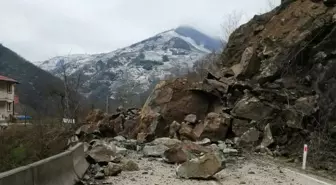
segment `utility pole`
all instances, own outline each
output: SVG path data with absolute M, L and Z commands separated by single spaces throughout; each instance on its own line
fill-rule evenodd
M 108 115 L 109 111 L 109 96 L 107 96 L 106 101 L 106 112 Z

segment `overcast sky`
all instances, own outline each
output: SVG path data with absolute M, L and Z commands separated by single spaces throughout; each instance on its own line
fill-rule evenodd
M 48 59 L 55 56 L 62 55 L 82 53 L 95 53 L 108 52 L 123 47 L 152 36 L 157 33 L 183 25 L 190 25 L 211 36 L 220 36 L 221 32 L 221 24 L 225 18 L 225 15 L 233 11 L 242 11 L 245 15 L 245 20 L 250 18 L 255 14 L 265 11 L 269 6 L 269 0 L 0 0 L 0 43 L 8 47 L 27 59 L 31 61 L 39 61 Z M 281 0 L 273 0 L 277 3 Z

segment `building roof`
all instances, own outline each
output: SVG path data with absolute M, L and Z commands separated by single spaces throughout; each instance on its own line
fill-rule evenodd
M 0 75 L 0 81 L 5 81 L 10 82 L 17 83 L 19 82 L 15 80 L 5 76 Z

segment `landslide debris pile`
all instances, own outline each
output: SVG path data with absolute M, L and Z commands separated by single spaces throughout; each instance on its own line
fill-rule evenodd
M 94 111 L 88 116 L 87 125 L 82 126 L 76 134 L 79 138 L 89 142 L 89 151 L 95 151 L 95 142 L 91 139 L 112 143 L 107 139 L 117 136 L 122 136 L 129 140 L 119 147 L 129 150 L 141 151 L 142 156 L 151 157 L 161 156 L 165 162 L 181 164 L 176 173 L 180 178 L 207 178 L 212 176 L 224 167 L 222 153 L 237 154 L 237 149 L 228 146 L 236 146 L 273 156 L 284 156 L 294 161 L 301 156 L 303 144 L 309 144 L 309 163 L 319 168 L 333 172 L 336 168 L 336 100 L 336 26 L 336 8 L 325 7 L 322 2 L 314 3 L 308 0 L 299 1 L 286 1 L 272 11 L 263 15 L 257 15 L 250 21 L 239 28 L 231 35 L 227 46 L 221 55 L 221 59 L 203 81 L 197 82 L 184 78 L 163 81 L 158 84 L 148 98 L 142 109 L 127 109 L 119 108 L 115 114 L 107 115 L 100 111 Z M 101 162 L 90 154 L 88 160 L 97 167 L 92 167 L 90 172 L 99 178 L 108 175 L 118 174 L 122 165 L 119 160 L 110 157 L 107 161 Z M 166 138 L 170 144 L 154 144 L 156 139 Z M 202 165 L 215 167 L 207 171 L 203 171 Z M 114 149 L 108 148 L 114 152 L 106 156 L 113 156 L 117 153 Z M 188 169 L 196 172 L 191 174 Z M 105 168 L 113 170 L 107 172 Z M 114 162 L 120 166 L 115 167 Z
M 95 138 L 113 137 L 118 136 L 130 137 L 134 134 L 134 130 L 136 126 L 140 119 L 140 109 L 135 108 L 125 109 L 121 106 L 112 114 L 107 114 L 100 110 L 95 110 L 91 111 L 87 117 L 86 116 L 85 124 L 76 131 L 76 135 L 80 138 L 79 139 L 88 141 Z
M 182 179 L 209 179 L 224 168 L 227 161 L 239 157 L 239 151 L 233 148 L 233 142 L 229 140 L 213 143 L 208 139 L 201 142 L 181 141 L 176 139 L 166 138 L 158 138 L 151 142 L 143 143 L 133 139 L 127 139 L 121 135 L 116 137 L 93 139 L 88 142 L 84 142 L 86 158 L 91 165 L 85 175 L 78 184 L 112 184 L 119 181 L 118 177 L 122 172 L 131 175 L 129 172 L 141 172 L 132 174 L 140 175 L 153 175 L 156 167 L 144 167 L 144 163 L 150 164 L 150 161 L 156 161 L 173 165 L 174 164 L 178 165 L 175 172 L 175 178 Z M 97 133 L 92 133 L 89 135 L 94 135 Z
M 272 11 L 263 15 L 257 15 L 250 21 L 236 30 L 231 36 L 227 45 L 215 70 L 211 70 L 205 80 L 197 83 L 184 79 L 177 79 L 165 81 L 158 84 L 142 109 L 140 115 L 140 121 L 136 128 L 138 141 L 151 141 L 159 137 L 169 137 L 196 141 L 207 138 L 214 142 L 228 138 L 235 138 L 235 143 L 241 146 L 252 146 L 255 151 L 262 152 L 275 156 L 283 156 L 296 158 L 302 151 L 303 144 L 307 143 L 310 147 L 310 160 L 324 169 L 333 171 L 335 163 L 336 109 L 336 8 L 327 8 L 322 2 L 314 3 L 308 0 L 287 1 Z

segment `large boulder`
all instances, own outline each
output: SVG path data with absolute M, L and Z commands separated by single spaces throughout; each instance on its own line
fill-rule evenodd
M 113 161 L 113 160 L 116 155 L 116 146 L 112 144 L 104 143 L 100 144 L 98 144 L 94 145 L 92 149 L 88 152 L 88 154 L 87 158 L 90 163 L 107 163 Z
M 212 151 L 211 150 L 207 148 L 192 142 L 188 141 L 185 141 L 178 144 L 177 144 L 164 152 L 164 158 L 166 162 L 171 163 L 175 163 L 180 164 L 187 161 L 188 160 L 196 157 L 203 153 L 207 153 Z
M 240 141 L 244 143 L 249 143 L 251 144 L 259 140 L 260 134 L 260 132 L 255 128 L 253 127 L 251 128 L 247 131 L 240 137 Z
M 105 118 L 98 122 L 99 127 L 100 131 L 104 137 L 113 137 L 119 135 L 124 130 L 123 125 L 125 119 L 123 114 L 117 113 L 117 114 L 109 116 L 106 116 Z
M 85 124 L 87 125 L 82 125 L 81 127 L 77 129 L 75 133 L 79 138 L 86 137 L 91 135 L 93 139 L 94 135 L 100 135 L 100 132 L 98 126 L 95 124 Z
M 220 114 L 212 112 L 205 117 L 204 123 L 201 123 L 195 127 L 194 132 L 197 138 L 204 139 L 204 138 L 208 138 L 213 141 L 224 140 L 226 139 L 227 135 L 228 132 L 231 125 L 231 119 L 230 115 L 223 113 Z
M 162 157 L 165 151 L 169 149 L 168 147 L 162 144 L 158 144 L 160 145 L 154 145 L 152 146 L 148 145 L 144 146 L 143 151 L 144 156 L 147 157 Z
M 286 124 L 289 128 L 302 129 L 303 129 L 302 123 L 304 115 L 302 112 L 298 112 L 297 110 L 290 106 L 289 107 L 281 112 L 281 117 L 282 115 L 283 120 L 285 120 Z
M 234 118 L 232 122 L 232 130 L 235 135 L 239 137 L 243 135 L 244 133 L 250 129 L 251 125 L 249 121 L 247 120 L 240 119 Z
M 140 124 L 137 129 L 138 133 L 145 133 L 148 135 L 153 135 L 156 137 L 167 137 L 169 134 L 169 126 L 173 121 L 182 122 L 187 114 L 193 114 L 197 115 L 199 119 L 203 119 L 208 111 L 209 105 L 209 99 L 206 94 L 198 91 L 190 90 L 195 88 L 200 83 L 193 83 L 189 82 L 185 79 L 173 79 L 175 80 L 162 81 L 156 86 L 152 93 L 148 98 L 142 109 L 141 113 L 141 117 Z
M 231 114 L 237 117 L 254 120 L 258 121 L 263 119 L 271 115 L 273 111 L 273 107 L 262 102 L 257 98 L 251 95 L 245 95 L 235 106 L 231 112 Z
M 198 158 L 194 158 L 178 166 L 176 173 L 179 178 L 194 179 L 207 179 L 212 177 L 217 173 L 223 169 L 222 164 L 222 162 L 219 156 L 218 156 L 213 153 L 208 153 Z
M 244 78 L 253 76 L 256 72 L 257 73 L 260 67 L 261 61 L 260 63 L 260 59 L 257 58 L 257 55 L 254 48 L 252 47 L 247 47 L 242 54 L 240 63 L 237 64 L 232 66 L 232 68 L 231 68 L 237 78 Z
M 309 96 L 305 97 L 302 97 L 296 100 L 294 105 L 295 109 L 303 114 L 308 116 L 314 113 L 318 110 L 318 96 Z
M 78 134 L 82 134 L 86 132 L 92 132 L 91 130 L 94 128 L 99 131 L 99 136 L 106 137 L 114 137 L 118 135 L 121 135 L 127 138 L 133 137 L 132 138 L 136 137 L 134 133 L 137 125 L 140 120 L 139 109 L 135 108 L 130 109 L 121 109 L 116 112 L 112 114 L 107 114 L 100 110 L 95 110 L 90 112 L 86 119 L 87 126 L 82 126 L 81 130 L 77 130 Z
M 181 125 L 181 127 L 178 133 L 179 133 L 179 135 L 181 140 L 193 140 L 193 141 L 197 139 L 197 138 L 194 133 L 193 130 L 193 126 L 191 124 L 184 122 Z

